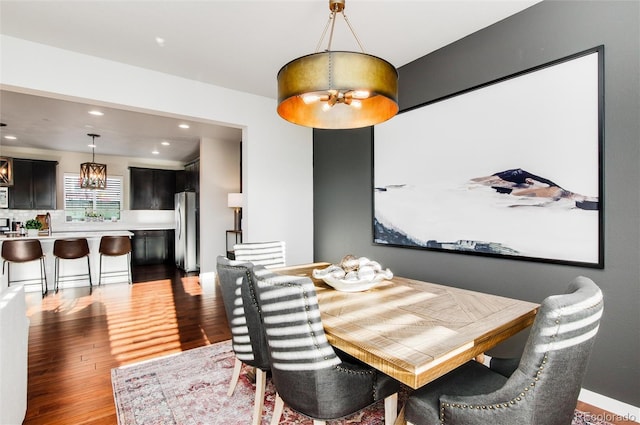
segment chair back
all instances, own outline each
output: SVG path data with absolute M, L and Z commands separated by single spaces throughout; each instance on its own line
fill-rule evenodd
M 26 262 L 40 259 L 43 255 L 42 247 L 40 241 L 36 239 L 21 239 L 19 240 L 15 240 L 3 241 L 1 255 L 5 261 L 21 263 L 19 262 Z
M 257 304 L 251 294 L 249 287 L 254 288 L 249 282 L 252 278 L 251 271 L 254 265 L 245 262 L 231 261 L 224 257 L 217 256 L 217 273 L 222 292 L 224 306 L 232 337 L 232 346 L 237 358 L 246 364 L 265 370 L 269 370 L 269 362 L 264 334 L 260 315 Z M 243 300 L 245 291 L 248 296 Z
M 102 236 L 100 241 L 99 250 L 100 254 L 104 255 L 113 256 L 117 256 L 124 255 L 130 253 L 132 249 L 131 244 L 131 239 L 127 236 Z
M 263 267 L 255 266 L 252 271 L 257 300 L 262 315 L 273 380 L 279 395 L 290 407 L 313 418 L 331 417 L 338 418 L 329 410 L 333 407 L 342 408 L 336 400 L 349 397 L 349 388 L 341 388 L 341 384 L 347 387 L 351 385 L 345 377 L 339 377 L 333 372 L 343 363 L 327 340 L 321 319 L 315 287 L 310 278 L 274 274 Z M 352 387 L 351 391 L 355 393 L 356 389 Z
M 286 267 L 285 241 L 272 241 L 270 242 L 259 242 L 235 244 L 234 247 L 235 260 L 239 261 L 250 262 L 256 265 L 261 265 L 267 268 L 271 268 Z
M 55 257 L 66 259 L 76 259 L 88 256 L 90 252 L 87 240 L 86 238 L 76 238 L 74 239 L 59 239 L 54 241 L 53 253 Z
M 572 419 L 583 379 L 603 311 L 603 294 L 597 285 L 590 279 L 580 276 L 573 280 L 569 286 L 566 294 L 550 296 L 543 301 L 533 325 L 517 370 L 511 376 L 502 390 L 510 387 L 520 392 L 525 388 L 527 393 L 536 394 L 529 400 L 532 405 L 528 408 L 535 419 L 535 423 L 541 425 L 570 424 Z

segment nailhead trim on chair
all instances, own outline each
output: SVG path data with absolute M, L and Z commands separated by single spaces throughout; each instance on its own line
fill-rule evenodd
M 514 406 L 525 398 L 529 391 L 535 389 L 536 384 L 540 379 L 548 359 L 549 352 L 555 350 L 554 344 L 559 343 L 556 339 L 561 326 L 561 318 L 569 316 L 572 314 L 570 310 L 566 315 L 563 306 L 558 311 L 559 315 L 555 320 L 556 329 L 554 334 L 549 335 L 552 342 L 548 345 L 544 345 L 550 351 L 546 351 L 535 375 L 532 382 L 517 396 L 507 402 L 488 405 L 472 405 L 452 403 L 441 403 L 440 412 L 440 421 L 441 425 L 445 425 L 445 414 L 446 408 L 478 409 L 480 410 L 487 409 L 491 410 L 496 409 L 508 408 Z M 588 310 L 598 308 L 602 309 L 602 295 L 600 291 L 599 295 L 595 300 L 593 304 L 585 308 Z M 590 339 L 594 334 L 589 336 Z
M 520 394 L 507 402 L 488 405 L 472 405 L 452 403 L 442 403 L 440 411 L 440 424 L 445 425 L 445 412 L 446 408 L 479 409 L 477 410 L 487 409 L 491 410 L 495 409 L 508 408 L 515 405 L 524 399 L 528 391 L 534 388 L 541 375 L 549 355 L 545 354 L 533 380 Z

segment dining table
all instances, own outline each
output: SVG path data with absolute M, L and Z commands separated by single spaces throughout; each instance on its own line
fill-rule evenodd
M 346 292 L 337 290 L 312 275 L 313 270 L 326 268 L 330 263 L 318 262 L 275 269 L 275 273 L 308 277 L 314 282 L 325 333 L 329 341 L 333 346 L 390 376 L 413 389 L 417 389 L 473 359 L 531 325 L 539 308 L 539 304 L 496 295 L 396 276 L 378 283 L 368 290 L 357 292 Z

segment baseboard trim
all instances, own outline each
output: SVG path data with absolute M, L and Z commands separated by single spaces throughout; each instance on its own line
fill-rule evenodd
M 580 401 L 602 409 L 613 414 L 617 418 L 603 418 L 608 421 L 617 420 L 623 420 L 636 422 L 640 421 L 640 407 L 635 406 L 616 400 L 594 392 L 582 388 L 578 398 Z
M 200 281 L 201 285 L 205 285 L 215 284 L 216 274 L 216 272 L 206 272 L 204 273 L 200 273 L 199 276 Z

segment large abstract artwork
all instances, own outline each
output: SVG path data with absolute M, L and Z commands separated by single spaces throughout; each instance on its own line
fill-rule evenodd
M 602 97 L 602 46 L 581 53 L 408 110 L 374 128 L 373 225 L 374 243 L 388 245 L 603 268 L 602 225 Z

